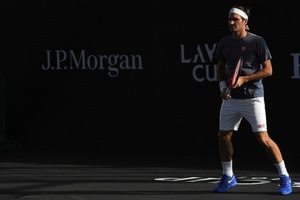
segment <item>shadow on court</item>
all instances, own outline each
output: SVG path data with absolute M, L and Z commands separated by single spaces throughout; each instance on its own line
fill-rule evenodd
M 119 200 L 188 200 L 214 200 L 223 199 L 264 200 L 268 199 L 273 200 L 279 199 L 300 200 L 300 175 L 299 166 L 295 166 L 289 171 L 294 183 L 293 193 L 284 197 L 277 194 L 279 181 L 275 166 L 266 161 L 261 163 L 264 167 L 246 164 L 246 159 L 235 163 L 235 174 L 239 184 L 224 194 L 216 194 L 211 192 L 219 180 L 220 167 L 218 158 L 199 158 L 195 156 L 145 155 L 104 155 L 88 152 L 30 152 L 12 151 L 0 153 L 0 200 L 12 199 L 25 200 Z

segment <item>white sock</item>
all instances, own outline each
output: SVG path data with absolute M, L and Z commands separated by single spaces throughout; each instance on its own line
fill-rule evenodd
M 283 175 L 289 176 L 289 175 L 286 168 L 285 163 L 283 160 L 281 163 L 275 164 L 276 167 L 278 171 L 280 176 Z
M 222 162 L 223 174 L 227 174 L 226 175 L 231 177 L 233 174 L 232 160 L 228 162 L 223 162 L 222 160 L 221 164 Z

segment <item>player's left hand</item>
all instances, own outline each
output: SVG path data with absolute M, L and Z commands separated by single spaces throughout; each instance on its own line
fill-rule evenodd
M 235 85 L 232 86 L 232 90 L 233 89 L 241 87 L 242 83 L 243 85 L 245 81 L 244 80 L 243 76 L 240 76 L 238 79 L 238 80 Z

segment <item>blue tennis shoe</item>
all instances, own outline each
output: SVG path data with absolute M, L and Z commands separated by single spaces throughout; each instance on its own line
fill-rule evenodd
M 224 174 L 222 174 L 220 181 L 217 187 L 215 187 L 214 192 L 218 193 L 222 193 L 227 192 L 228 189 L 237 185 L 237 182 L 235 177 L 233 174 L 231 177 Z
M 280 183 L 278 193 L 284 195 L 286 195 L 292 193 L 292 182 L 290 177 L 289 176 L 281 175 L 280 178 Z

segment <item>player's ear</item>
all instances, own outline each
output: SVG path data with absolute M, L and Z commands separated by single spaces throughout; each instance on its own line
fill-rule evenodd
M 244 24 L 245 22 L 246 29 L 249 29 L 247 23 L 248 25 L 248 20 L 246 19 L 244 19 Z

